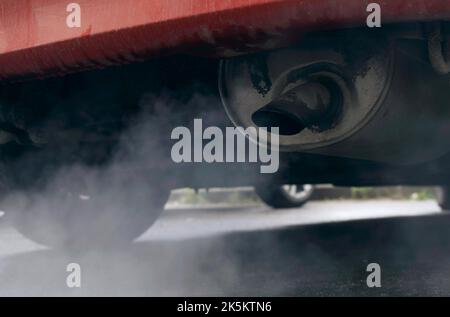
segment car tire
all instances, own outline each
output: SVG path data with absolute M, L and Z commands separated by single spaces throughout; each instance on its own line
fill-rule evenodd
M 24 236 L 40 244 L 56 248 L 66 248 L 87 249 L 101 247 L 115 247 L 127 244 L 131 242 L 147 230 L 156 220 L 162 212 L 170 194 L 170 190 L 161 186 L 153 186 L 147 181 L 134 175 L 121 179 L 117 178 L 91 182 L 87 185 L 93 192 L 87 193 L 81 190 L 80 182 L 65 184 L 56 183 L 44 189 L 25 194 L 19 192 L 11 195 L 6 203 L 8 212 L 16 229 Z
M 311 185 L 285 185 L 277 186 L 255 186 L 255 191 L 262 201 L 271 207 L 276 209 L 281 208 L 298 208 L 304 205 L 311 197 L 315 188 Z

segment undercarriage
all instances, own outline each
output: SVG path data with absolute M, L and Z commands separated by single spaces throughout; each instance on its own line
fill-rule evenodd
M 87 209 L 101 210 L 102 201 L 120 197 L 115 205 L 120 209 L 120 201 L 139 201 L 138 207 L 154 203 L 154 210 L 161 210 L 171 189 L 182 187 L 207 187 L 329 183 L 342 186 L 393 185 L 399 184 L 448 186 L 450 178 L 450 80 L 450 26 L 446 23 L 406 23 L 375 30 L 358 28 L 309 34 L 293 45 L 223 59 L 188 55 L 173 55 L 131 64 L 37 80 L 31 77 L 3 83 L 0 92 L 1 183 L 6 202 L 21 200 L 26 207 L 42 203 L 41 194 L 58 202 L 63 201 L 69 215 L 90 199 Z M 234 163 L 218 162 L 174 162 L 171 158 L 171 150 L 175 142 L 170 137 L 173 130 L 179 127 L 191 128 L 199 118 L 206 127 L 279 128 L 279 170 L 275 173 L 260 173 L 260 163 L 242 160 Z M 48 239 L 37 233 L 33 238 L 45 244 L 66 243 L 84 222 L 59 229 L 66 232 L 63 239 Z M 156 194 L 145 197 L 121 197 L 121 186 L 138 186 Z M 31 230 L 30 215 L 16 210 L 24 231 Z M 136 221 L 147 228 L 160 212 L 152 211 L 150 219 Z M 90 240 L 96 229 L 93 225 L 83 241 Z M 248 143 L 260 141 L 250 133 L 245 137 Z M 111 187 L 114 195 L 101 196 Z M 32 192 L 31 198 L 23 198 L 23 192 Z M 91 203 L 94 195 L 103 197 L 97 202 Z M 124 239 L 134 238 L 135 234 L 125 233 Z M 127 225 L 120 219 L 113 227 Z M 67 188 L 67 177 L 74 181 Z M 98 223 L 105 220 L 99 216 Z

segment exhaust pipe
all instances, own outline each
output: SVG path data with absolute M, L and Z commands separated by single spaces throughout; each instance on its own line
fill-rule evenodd
M 254 113 L 252 117 L 253 122 L 260 127 L 279 127 L 279 131 L 280 135 L 294 135 L 299 133 L 304 129 L 308 129 L 319 132 L 332 128 L 338 119 L 339 109 L 341 101 L 340 94 L 337 88 L 331 89 L 324 84 L 319 82 L 311 82 L 302 84 L 287 91 Z

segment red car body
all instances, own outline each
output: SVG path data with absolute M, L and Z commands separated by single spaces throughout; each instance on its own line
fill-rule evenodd
M 226 57 L 245 52 L 280 46 L 298 38 L 303 32 L 323 28 L 332 28 L 362 25 L 368 16 L 367 5 L 373 1 L 357 0 L 81 0 L 74 1 L 81 6 L 81 28 L 70 28 L 66 25 L 68 0 L 2 0 L 0 4 L 0 75 L 2 79 L 20 78 L 26 76 L 46 76 L 50 74 L 63 74 L 84 69 L 101 67 L 143 59 L 156 55 L 179 52 Z M 410 21 L 419 21 L 450 18 L 450 0 L 377 0 L 381 6 L 383 23 Z

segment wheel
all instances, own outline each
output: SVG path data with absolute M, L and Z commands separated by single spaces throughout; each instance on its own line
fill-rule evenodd
M 86 249 L 93 247 L 113 247 L 131 242 L 147 230 L 155 221 L 162 211 L 171 191 L 163 186 L 151 186 L 150 182 L 142 177 L 109 170 L 105 172 L 91 171 L 84 168 L 73 168 L 69 171 L 64 171 L 64 175 L 58 175 L 52 182 L 37 190 L 14 193 L 6 202 L 6 209 L 11 215 L 12 221 L 18 231 L 26 237 L 38 243 L 52 247 L 72 247 Z
M 281 186 L 255 186 L 255 191 L 262 200 L 268 205 L 274 208 L 297 208 L 303 206 L 309 199 L 313 195 L 314 187 L 311 185 L 285 185 Z

